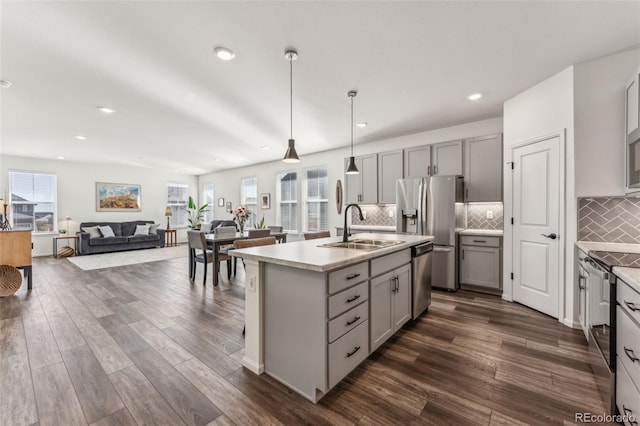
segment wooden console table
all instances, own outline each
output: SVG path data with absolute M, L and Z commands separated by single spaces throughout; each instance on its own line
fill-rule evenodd
M 0 231 L 0 264 L 13 266 L 24 271 L 24 275 L 27 279 L 28 289 L 32 289 L 32 248 L 31 231 L 12 230 L 10 231 Z
M 69 240 L 73 240 L 75 248 L 74 252 L 74 256 L 78 251 L 78 243 L 79 237 L 76 235 L 60 235 L 58 236 L 53 237 L 53 254 L 54 258 L 58 258 L 58 250 L 57 246 L 58 240 L 64 239 Z
M 175 229 L 168 229 L 165 231 L 166 239 L 166 245 L 167 247 L 176 246 L 177 244 L 177 230 Z

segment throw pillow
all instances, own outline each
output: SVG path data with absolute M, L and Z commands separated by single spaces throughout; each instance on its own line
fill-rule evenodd
M 115 235 L 112 228 L 110 226 L 106 225 L 107 226 L 98 226 L 98 228 L 103 237 L 115 237 Z
M 85 232 L 89 233 L 89 237 L 90 239 L 103 237 L 99 230 L 99 226 L 94 226 L 92 227 L 86 227 L 82 228 L 82 231 Z
M 160 225 L 158 224 L 150 224 L 149 231 L 149 235 L 157 235 L 157 231 Z
M 148 224 L 144 225 L 137 225 L 136 228 L 134 235 L 149 235 L 149 231 L 150 225 Z

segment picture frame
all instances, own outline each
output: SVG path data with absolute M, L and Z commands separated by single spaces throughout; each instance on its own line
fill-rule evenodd
M 224 198 L 218 198 L 218 207 L 224 207 L 225 205 L 225 203 Z
M 233 209 L 232 208 L 232 203 L 230 202 L 226 202 L 226 211 L 229 211 L 227 212 L 232 213 Z
M 261 200 L 261 209 L 266 210 L 266 209 L 270 209 L 270 193 L 262 193 L 260 198 Z
M 96 211 L 101 212 L 112 212 L 116 211 L 129 212 L 137 212 L 141 211 L 141 185 L 135 184 L 108 183 L 102 182 L 96 182 Z

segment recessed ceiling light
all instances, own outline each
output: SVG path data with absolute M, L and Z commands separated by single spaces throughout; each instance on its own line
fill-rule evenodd
M 106 114 L 111 114 L 115 112 L 115 110 L 111 108 L 102 106 L 98 106 L 97 109 L 102 112 Z
M 58 156 L 57 159 L 62 160 L 66 159 L 65 158 L 64 156 Z
M 271 147 L 267 146 L 264 145 L 259 147 L 263 150 L 269 150 L 270 148 Z
M 86 136 L 80 135 L 75 135 L 74 138 L 78 140 L 85 140 L 87 139 Z
M 480 93 L 475 93 L 469 96 L 468 95 L 468 99 L 473 101 L 478 100 L 482 97 L 482 94 Z
M 224 47 L 214 47 L 214 52 L 218 58 L 225 61 L 229 61 L 235 58 L 235 53 L 231 50 Z
M 362 128 L 367 127 L 368 123 L 366 122 L 359 122 L 361 123 L 357 123 L 356 126 Z
M 12 82 L 7 80 L 0 80 L 0 86 L 4 88 L 8 88 L 12 86 Z

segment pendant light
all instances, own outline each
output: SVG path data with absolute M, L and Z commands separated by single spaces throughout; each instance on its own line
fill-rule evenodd
M 353 116 L 353 98 L 357 95 L 357 91 L 349 91 L 348 96 L 351 101 L 351 155 L 349 159 L 349 163 L 345 174 L 359 174 L 359 171 L 356 165 L 354 156 L 353 155 L 353 121 L 354 123 Z
M 282 161 L 286 163 L 298 163 L 300 160 L 296 151 L 295 146 L 295 141 L 293 138 L 293 81 L 292 73 L 293 68 L 292 64 L 294 60 L 296 60 L 298 56 L 297 51 L 293 50 L 287 50 L 285 53 L 285 57 L 290 63 L 290 138 L 288 141 L 288 148 L 286 152 Z

